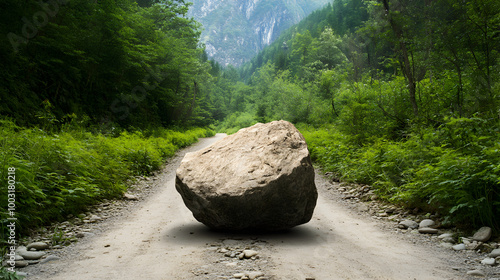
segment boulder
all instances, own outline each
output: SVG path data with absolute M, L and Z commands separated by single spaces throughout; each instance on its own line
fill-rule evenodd
M 257 124 L 226 137 L 211 146 L 196 152 L 186 154 L 176 174 L 176 188 L 184 202 L 197 220 L 211 228 L 221 230 L 282 230 L 306 223 L 311 219 L 318 195 L 314 181 L 315 174 L 305 140 L 298 130 L 291 123 L 284 121 L 277 121 L 266 124 Z
M 462 243 L 452 246 L 452 249 L 456 251 L 461 251 L 466 249 L 466 245 Z
M 419 224 L 419 228 L 433 228 L 435 226 L 435 222 L 433 220 L 429 219 L 426 219 L 422 220 Z
M 493 258 L 500 257 L 500 248 L 498 249 L 496 249 L 492 250 L 492 251 L 489 255 L 489 257 Z
M 410 220 L 404 220 L 400 222 L 399 225 L 401 225 L 406 229 L 408 228 L 412 229 L 416 229 L 420 226 L 419 225 L 417 222 Z
M 37 260 L 43 257 L 46 253 L 41 251 L 27 251 L 27 248 L 23 246 L 20 246 L 16 251 L 16 253 L 20 255 L 25 260 Z
M 485 277 L 486 275 L 482 270 L 476 269 L 477 270 L 472 270 L 467 272 L 466 274 L 470 276 L 472 276 Z
M 26 246 L 28 251 L 32 249 L 34 249 L 38 251 L 48 249 L 49 247 L 49 245 L 47 243 L 43 242 L 35 242 L 31 243 Z
M 492 233 L 492 229 L 489 227 L 481 227 L 474 235 L 472 238 L 474 240 L 484 242 L 488 241 L 491 237 Z
M 486 258 L 482 260 L 481 263 L 481 264 L 494 266 L 496 263 L 496 262 L 495 258 Z

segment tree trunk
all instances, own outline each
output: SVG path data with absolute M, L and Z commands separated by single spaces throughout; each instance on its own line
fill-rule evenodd
M 194 91 L 191 106 L 188 112 L 188 119 L 192 117 L 192 115 L 194 108 L 196 104 L 196 98 L 198 87 L 197 83 L 198 82 L 194 81 Z
M 390 14 L 390 8 L 388 0 L 382 0 L 386 12 L 386 16 L 397 39 L 399 43 L 399 47 L 401 52 L 401 57 L 403 64 L 402 69 L 407 80 L 409 91 L 409 96 L 414 115 L 418 117 L 419 110 L 416 98 L 416 84 L 411 64 L 409 58 L 409 53 L 406 44 L 404 40 L 403 31 L 401 27 L 394 21 Z

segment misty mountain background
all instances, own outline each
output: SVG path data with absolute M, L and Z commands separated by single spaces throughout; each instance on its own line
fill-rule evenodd
M 238 66 L 254 57 L 257 53 L 276 39 L 280 33 L 300 21 L 313 11 L 325 5 L 332 0 L 192 0 L 193 4 L 187 14 L 194 18 L 204 26 L 201 38 L 201 42 L 205 44 L 208 56 L 225 66 L 230 64 L 234 66 Z

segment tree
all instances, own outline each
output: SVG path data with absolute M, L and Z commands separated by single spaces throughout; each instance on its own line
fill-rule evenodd
M 399 55 L 401 60 L 403 72 L 407 80 L 409 93 L 409 100 L 412 106 L 413 112 L 415 116 L 418 116 L 419 110 L 416 98 L 416 82 L 413 67 L 410 61 L 410 52 L 408 48 L 408 38 L 407 38 L 403 28 L 403 23 L 401 22 L 401 18 L 403 15 L 401 5 L 393 5 L 387 0 L 378 0 L 382 2 L 384 10 L 385 10 L 384 15 L 389 23 L 392 30 L 396 39 L 399 50 Z M 395 0 L 396 4 L 399 4 Z
M 0 71 L 0 98 L 4 104 L 0 106 L 0 114 L 17 118 L 22 123 L 36 125 L 42 101 L 53 105 L 52 112 L 57 119 L 64 119 L 66 115 L 91 116 L 93 123 L 114 122 L 123 126 L 158 125 L 168 125 L 188 122 L 195 117 L 204 94 L 201 89 L 209 68 L 198 45 L 199 33 L 199 24 L 186 16 L 189 5 L 180 0 L 157 1 L 153 4 L 139 6 L 134 0 L 118 0 L 88 1 L 84 0 L 39 2 L 30 0 L 21 5 L 11 0 L 1 2 L 2 30 L 10 36 L 0 42 L 0 48 L 5 70 Z
M 340 50 L 339 46 L 343 43 L 342 42 L 341 38 L 333 33 L 333 29 L 329 28 L 325 28 L 325 30 L 320 34 L 319 40 L 315 40 L 314 43 L 313 49 L 317 50 L 316 51 L 315 57 L 325 65 L 328 69 L 332 69 L 339 65 L 343 64 L 347 59 L 346 55 Z

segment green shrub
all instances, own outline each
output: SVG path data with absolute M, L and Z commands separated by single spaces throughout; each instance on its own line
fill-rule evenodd
M 325 171 L 334 172 L 338 178 L 346 181 L 370 184 L 382 198 L 407 207 L 419 207 L 430 212 L 436 212 L 445 217 L 447 221 L 460 225 L 478 227 L 486 224 L 500 230 L 500 146 L 498 138 L 500 131 L 498 123 L 476 117 L 468 118 L 448 119 L 446 123 L 437 129 L 423 129 L 403 141 L 391 141 L 381 138 L 373 140 L 369 145 L 358 145 L 349 137 L 345 136 L 334 126 L 315 129 L 302 125 L 300 129 L 308 144 L 313 160 L 321 165 Z
M 7 269 L 4 267 L 0 267 L 0 279 L 9 280 L 18 280 L 25 279 L 25 276 L 21 276 L 16 273 L 17 272 L 12 272 Z
M 121 132 L 116 137 L 90 133 L 82 130 L 66 130 L 56 134 L 50 134 L 38 129 L 21 128 L 8 121 L 0 121 L 0 173 L 3 178 L 7 178 L 8 167 L 16 168 L 16 211 L 19 233 L 24 233 L 29 229 L 50 222 L 62 219 L 69 214 L 76 214 L 102 199 L 118 197 L 126 190 L 126 183 L 132 176 L 147 175 L 160 168 L 166 158 L 173 156 L 176 150 L 196 142 L 199 137 L 213 136 L 214 132 L 209 129 L 196 128 L 180 131 L 158 128 L 153 131 L 139 132 Z M 7 188 L 0 188 L 1 222 L 6 223 Z
M 244 113 L 237 112 L 228 117 L 226 120 L 218 125 L 217 130 L 228 134 L 233 134 L 237 132 L 239 130 L 243 128 L 251 126 L 257 123 L 256 116 L 250 113 L 242 112 Z
M 411 182 L 403 186 L 414 199 L 425 201 L 431 206 L 443 212 L 451 222 L 466 223 L 477 225 L 488 225 L 499 228 L 500 222 L 500 158 L 500 143 L 498 139 L 499 128 L 498 124 L 475 117 L 469 119 L 465 118 L 449 119 L 447 123 L 441 126 L 438 133 L 427 133 L 424 138 L 431 139 L 436 145 L 431 148 L 433 158 L 418 166 L 414 171 L 414 176 Z

